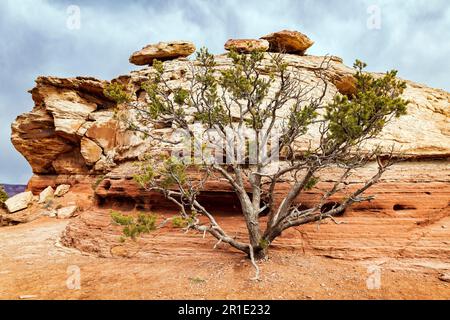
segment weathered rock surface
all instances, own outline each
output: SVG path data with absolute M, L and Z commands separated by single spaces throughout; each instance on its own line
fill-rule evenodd
M 78 209 L 78 207 L 76 206 L 71 206 L 59 209 L 58 208 L 56 215 L 58 219 L 66 219 L 70 218 L 74 216 Z
M 194 44 L 190 42 L 184 41 L 174 41 L 172 42 L 161 42 L 157 44 L 151 44 L 145 47 L 139 51 L 133 53 L 129 60 L 131 64 L 140 65 L 151 65 L 155 59 L 162 61 L 170 60 L 182 57 L 187 57 L 195 52 L 196 49 Z
M 38 203 L 41 204 L 45 203 L 49 201 L 53 198 L 54 194 L 54 189 L 50 186 L 49 186 L 41 192 L 39 196 L 39 200 Z
M 225 50 L 231 50 L 233 49 L 240 53 L 250 53 L 256 51 L 260 51 L 264 52 L 268 50 L 270 46 L 269 42 L 267 40 L 261 39 L 231 39 L 226 42 L 224 46 Z
M 403 162 L 399 164 L 386 173 L 382 182 L 371 189 L 369 193 L 375 195 L 375 200 L 348 208 L 344 215 L 336 219 L 343 224 L 337 225 L 330 221 L 324 221 L 319 227 L 316 223 L 285 231 L 282 236 L 273 245 L 275 250 L 280 247 L 337 259 L 407 258 L 418 258 L 437 259 L 450 262 L 450 228 L 442 228 L 442 225 L 450 225 L 448 197 L 450 190 L 448 180 L 450 169 L 446 160 L 436 161 Z M 98 210 L 84 212 L 79 219 L 70 224 L 64 235 L 64 241 L 79 249 L 105 256 L 111 256 L 111 250 L 117 243 L 121 230 L 111 226 L 110 209 L 131 213 L 146 210 L 163 214 L 169 217 L 177 214 L 177 208 L 167 202 L 158 194 L 153 194 L 139 188 L 130 178 L 116 169 L 102 180 L 96 190 L 100 205 Z M 206 187 L 207 191 L 199 198 L 217 217 L 225 230 L 243 240 L 245 236 L 245 226 L 239 213 L 239 203 L 228 184 L 220 181 L 210 181 Z M 184 247 L 179 249 L 179 254 L 197 249 L 198 243 L 180 233 L 174 233 L 162 231 L 158 233 L 158 252 L 164 252 L 166 246 L 173 246 L 174 241 L 184 242 Z M 314 204 L 322 195 L 322 190 L 331 184 L 325 180 L 296 200 L 306 207 Z M 355 188 L 370 175 L 373 169 L 355 175 L 350 182 L 351 188 Z M 289 185 L 285 184 L 276 189 L 276 201 L 280 201 Z M 141 245 L 153 248 L 151 235 L 140 240 Z M 331 170 L 323 174 L 331 181 L 337 174 Z M 141 250 L 135 257 L 144 259 L 149 252 Z M 342 195 L 338 194 L 331 201 L 340 201 Z
M 102 153 L 102 148 L 93 141 L 87 137 L 83 137 L 81 141 L 81 151 L 80 149 L 81 154 L 85 160 L 87 165 L 93 165 L 99 160 L 100 160 Z
M 116 106 L 103 95 L 104 82 L 90 78 L 59 79 L 50 77 L 37 79 L 37 87 L 32 90 L 35 107 L 32 112 L 19 116 L 12 126 L 12 141 L 17 150 L 23 154 L 30 164 L 35 174 L 103 174 L 121 163 L 133 161 L 140 155 L 148 151 L 159 152 L 163 146 L 155 141 L 144 140 L 137 134 L 125 130 L 124 126 L 115 119 L 113 108 Z M 449 109 L 449 93 L 407 81 L 407 87 L 403 96 L 411 102 L 408 108 L 408 115 L 397 119 L 385 128 L 380 140 L 374 141 L 388 147 L 395 143 L 403 153 L 410 157 L 425 158 L 447 157 L 450 153 L 450 142 L 448 125 Z M 83 113 L 67 113 L 66 117 L 73 116 L 75 122 L 83 118 L 84 122 L 75 134 L 57 126 L 53 113 L 55 109 L 52 103 L 56 100 L 61 101 L 65 97 L 70 97 L 71 101 L 80 101 L 84 99 L 84 105 L 96 104 L 96 109 L 87 115 Z M 326 100 L 330 101 L 337 91 L 343 94 L 351 94 L 355 88 L 352 79 L 353 69 L 346 66 L 338 58 L 331 58 L 330 68 L 327 72 L 330 80 Z M 306 81 L 318 81 L 313 71 L 323 62 L 323 57 L 286 55 L 285 60 L 291 68 L 297 68 L 301 70 Z M 165 62 L 166 71 L 165 76 L 170 86 L 177 87 L 190 79 L 189 61 L 175 60 Z M 148 78 L 153 68 L 147 68 L 119 78 L 135 91 L 131 93 L 137 100 L 146 98 L 138 86 Z M 318 137 L 317 131 L 315 127 L 297 143 L 298 150 L 306 149 L 311 142 L 317 141 Z M 223 55 L 216 56 L 217 68 L 224 68 L 230 65 L 230 59 Z M 170 134 L 172 129 L 165 124 L 154 132 L 159 135 Z M 289 108 L 279 110 L 279 116 L 286 116 L 289 112 Z M 268 54 L 263 64 L 269 64 Z
M 62 184 L 64 185 L 59 185 L 56 189 L 54 193 L 54 196 L 57 197 L 61 197 L 65 195 L 65 194 L 69 192 L 71 186 L 66 184 Z
M 37 219 L 42 216 L 42 212 L 36 208 L 32 208 L 28 207 L 30 208 L 26 209 L 13 213 L 2 214 L 1 209 L 0 212 L 0 226 L 17 225 L 17 224 L 28 223 Z
M 68 172 L 87 173 L 85 163 L 79 151 L 82 135 L 77 131 L 89 122 L 87 118 L 95 109 L 108 109 L 113 107 L 114 103 L 106 98 L 103 93 L 106 82 L 91 78 L 82 77 L 66 79 L 50 77 L 39 77 L 36 81 L 36 86 L 31 92 L 36 107 L 29 113 L 19 116 L 12 126 L 13 133 L 11 139 L 16 149 L 23 154 L 30 164 L 34 173 L 43 173 L 41 174 Z M 75 107 L 74 111 L 69 109 Z
M 12 197 L 5 201 L 5 204 L 7 208 L 10 213 L 14 213 L 23 210 L 27 208 L 33 200 L 33 196 L 32 192 L 28 191 L 29 192 L 24 192 L 16 195 Z
M 270 43 L 270 51 L 273 52 L 290 53 L 303 55 L 306 51 L 309 48 L 315 43 L 305 35 L 297 31 L 284 30 L 267 35 L 260 38 L 266 40 Z
M 356 79 L 351 75 L 345 75 L 339 78 L 337 78 L 334 82 L 334 84 L 339 92 L 340 93 L 344 95 L 351 96 L 355 94 L 356 94 L 357 90 L 356 85 Z

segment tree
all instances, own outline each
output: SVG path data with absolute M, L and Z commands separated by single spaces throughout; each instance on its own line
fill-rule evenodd
M 8 195 L 5 190 L 3 185 L 0 185 L 0 208 L 4 206 L 5 201 L 9 198 Z
M 122 117 L 130 129 L 169 145 L 175 150 L 184 151 L 172 156 L 150 157 L 141 161 L 139 172 L 135 178 L 146 190 L 161 192 L 178 206 L 187 228 L 210 234 L 216 239 L 246 253 L 257 268 L 255 260 L 265 258 L 270 244 L 286 229 L 308 223 L 334 217 L 356 202 L 370 201 L 373 197 L 364 195 L 365 191 L 378 182 L 383 173 L 394 163 L 393 152 L 383 154 L 378 146 L 367 152 L 363 147 L 367 141 L 377 136 L 389 121 L 406 113 L 407 102 L 400 97 L 407 84 L 396 79 L 396 70 L 377 78 L 364 72 L 365 64 L 357 60 L 354 66 L 357 93 L 349 97 L 337 94 L 331 102 L 324 102 L 328 91 L 330 58 L 325 57 L 320 67 L 314 70 L 315 78 L 313 83 L 304 78 L 301 70 L 285 63 L 283 55 L 254 52 L 250 54 L 228 53 L 233 64 L 225 69 L 217 65 L 214 57 L 205 49 L 201 49 L 192 63 L 184 86 L 174 88 L 168 80 L 163 63 L 155 60 L 150 80 L 141 85 L 147 94 L 147 103 L 128 103 L 128 117 Z M 213 176 L 225 179 L 232 187 L 240 202 L 248 233 L 248 240 L 235 239 L 225 231 L 198 198 L 207 181 Z M 343 173 L 315 205 L 309 208 L 302 207 L 298 200 L 303 192 L 318 184 L 320 171 L 329 167 L 338 168 Z M 378 168 L 376 174 L 358 189 L 346 194 L 342 201 L 332 206 L 324 206 L 332 195 L 343 192 L 346 181 L 353 172 L 373 160 L 377 160 Z M 319 138 L 316 144 L 311 144 L 307 151 L 301 152 L 293 145 L 305 136 L 308 130 L 318 130 Z M 161 122 L 168 123 L 183 133 L 169 137 L 154 135 L 154 125 Z M 290 180 L 290 189 L 281 201 L 275 201 L 274 196 L 277 185 Z M 280 152 L 286 156 L 282 161 L 276 161 Z M 285 117 L 278 116 L 284 110 L 290 110 Z

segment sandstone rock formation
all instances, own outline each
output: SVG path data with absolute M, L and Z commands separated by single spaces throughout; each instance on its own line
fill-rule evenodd
M 269 49 L 270 45 L 268 41 L 263 39 L 231 39 L 226 42 L 224 46 L 225 50 L 231 50 L 233 49 L 240 53 L 250 53 L 254 51 L 261 51 L 265 52 Z
M 24 223 L 28 223 L 33 221 L 37 219 L 41 216 L 41 211 L 36 208 L 30 205 L 27 209 L 21 210 L 14 213 L 12 213 L 2 214 L 0 209 L 0 227 L 3 226 L 15 225 Z
M 98 107 L 102 109 L 110 109 L 115 105 L 103 95 L 103 89 L 107 82 L 101 81 L 91 78 L 81 78 L 63 79 L 51 77 L 41 77 L 36 80 L 36 86 L 31 92 L 36 107 L 29 113 L 21 115 L 12 126 L 13 133 L 12 138 L 13 143 L 17 150 L 23 154 L 30 164 L 34 173 L 60 173 L 65 172 L 70 174 L 76 173 L 88 173 L 86 163 L 80 152 L 80 142 L 85 133 L 82 129 L 94 121 L 88 110 L 94 111 Z M 76 101 L 76 109 L 65 114 L 60 110 L 67 110 L 69 106 L 73 106 Z M 64 101 L 68 101 L 67 107 L 61 106 L 61 103 L 54 105 L 56 101 Z M 67 122 L 72 124 L 69 129 Z M 56 109 L 56 105 L 63 109 Z M 80 107 L 82 105 L 87 107 Z
M 68 193 L 70 189 L 70 185 L 65 184 L 57 186 L 56 191 L 55 189 L 54 196 L 57 197 L 61 197 Z
M 45 78 L 40 77 L 31 93 L 36 107 L 29 113 L 19 116 L 12 126 L 12 141 L 17 150 L 28 160 L 35 174 L 45 177 L 52 175 L 97 175 L 107 173 L 113 168 L 134 160 L 147 151 L 160 152 L 162 146 L 157 141 L 143 140 L 139 135 L 125 130 L 124 126 L 114 116 L 115 104 L 103 95 L 103 90 L 107 82 L 88 78 L 59 79 L 52 77 Z M 379 141 L 387 147 L 395 143 L 407 157 L 420 158 L 428 158 L 449 157 L 450 143 L 448 127 L 449 103 L 449 94 L 439 89 L 432 89 L 422 85 L 407 81 L 407 87 L 403 97 L 411 101 L 407 115 L 395 121 L 385 128 Z M 66 98 L 72 107 L 72 101 L 82 101 L 87 105 L 91 105 L 91 113 L 85 114 L 82 122 L 78 113 L 68 113 L 65 117 L 71 116 L 80 126 L 75 134 L 70 134 L 65 126 L 61 127 L 55 116 L 54 101 Z M 351 78 L 353 70 L 342 63 L 340 59 L 332 58 L 328 72 L 330 80 L 326 98 L 329 102 L 337 91 L 348 94 L 352 91 Z M 323 57 L 286 55 L 285 60 L 291 68 L 299 68 L 307 81 L 317 80 L 314 71 L 323 62 Z M 166 74 L 169 85 L 177 87 L 189 80 L 189 61 L 176 60 L 165 62 Z M 147 79 L 152 71 L 151 67 L 117 78 L 134 90 L 132 94 L 137 103 L 144 99 L 140 84 Z M 298 142 L 299 151 L 308 146 L 310 142 L 318 138 L 317 132 L 310 130 L 303 141 Z M 217 68 L 223 68 L 230 65 L 230 59 L 223 55 L 216 56 Z M 172 129 L 163 127 L 155 128 L 155 133 L 159 135 L 170 134 Z M 286 115 L 290 110 L 280 110 L 280 116 Z M 263 62 L 269 64 L 269 55 Z
M 83 137 L 80 144 L 80 150 L 81 154 L 86 162 L 87 165 L 92 165 L 96 163 L 96 162 L 100 160 L 102 153 L 102 148 L 99 146 L 93 141 L 88 138 L 84 137 Z
M 403 97 L 411 101 L 407 115 L 394 121 L 384 129 L 379 140 L 373 142 L 388 148 L 395 143 L 399 154 L 407 160 L 394 167 L 370 193 L 378 195 L 374 201 L 353 207 L 345 213 L 346 225 L 325 224 L 318 233 L 313 225 L 303 227 L 307 250 L 320 254 L 342 258 L 364 258 L 382 255 L 401 256 L 449 256 L 450 227 L 441 229 L 441 224 L 449 226 L 450 159 L 450 93 L 408 81 Z M 49 186 L 55 187 L 62 184 L 72 185 L 71 193 L 84 197 L 85 207 L 99 206 L 108 208 L 115 205 L 128 210 L 141 210 L 163 208 L 169 205 L 157 194 L 148 194 L 132 180 L 135 169 L 133 163 L 145 153 L 158 154 L 170 152 L 170 147 L 130 131 L 114 116 L 114 111 L 128 113 L 128 109 L 111 101 L 102 92 L 108 82 L 89 78 L 76 78 L 64 79 L 40 76 L 31 92 L 35 105 L 32 111 L 18 117 L 12 126 L 12 141 L 17 150 L 24 155 L 32 167 L 34 174 L 27 187 L 36 194 Z M 299 33 L 284 31 L 264 37 L 270 44 L 270 51 L 284 50 L 293 54 L 284 55 L 288 68 L 300 70 L 306 82 L 318 81 L 315 71 L 320 67 L 324 57 L 301 55 L 313 42 Z M 109 216 L 96 215 L 88 210 L 72 223 L 66 234 L 68 244 L 88 248 L 100 243 L 88 238 L 89 233 L 109 225 Z M 343 64 L 341 58 L 331 57 L 330 66 L 326 73 L 329 82 L 325 100 L 330 101 L 337 92 L 347 95 L 354 93 L 353 69 Z M 212 180 L 206 185 L 205 200 L 216 209 L 229 213 L 238 211 L 236 200 L 229 185 L 219 180 Z M 147 96 L 140 86 L 154 71 L 151 66 L 114 79 L 126 85 L 133 100 L 132 104 L 144 104 Z M 166 61 L 164 77 L 170 87 L 175 88 L 187 83 L 191 77 L 190 62 L 184 59 Z M 308 206 L 322 194 L 322 188 L 333 181 L 335 172 L 323 172 L 324 179 L 318 186 L 305 194 L 301 202 Z M 297 145 L 297 151 L 305 150 L 319 138 L 313 127 Z M 156 49 L 152 48 L 135 56 L 141 64 L 150 64 Z M 162 137 L 173 133 L 170 123 L 155 126 L 153 132 Z M 216 55 L 217 69 L 229 67 L 232 61 L 225 55 Z M 369 175 L 371 168 L 369 167 L 354 177 L 350 187 L 355 187 Z M 296 245 L 297 234 L 286 233 L 281 243 Z M 286 191 L 287 185 L 276 190 L 278 202 Z M 266 52 L 263 67 L 269 64 L 270 54 Z M 290 110 L 280 110 L 280 117 L 286 116 Z M 179 57 L 179 53 L 172 56 L 168 54 L 167 59 Z M 188 44 L 185 54 L 193 50 Z
M 78 207 L 76 206 L 70 206 L 64 208 L 58 209 L 56 215 L 58 219 L 66 219 L 70 218 L 75 215 L 76 211 L 77 213 Z
M 38 203 L 41 204 L 45 203 L 49 201 L 53 198 L 54 194 L 54 189 L 50 186 L 49 186 L 40 193 Z
M 14 196 L 5 201 L 5 204 L 7 208 L 10 213 L 13 213 L 26 209 L 33 200 L 33 195 L 31 191 L 21 193 Z
M 315 43 L 305 35 L 297 31 L 284 30 L 267 35 L 260 38 L 266 40 L 270 43 L 270 52 L 277 52 L 297 54 L 303 55 L 306 51 L 309 48 Z
M 170 60 L 182 57 L 187 57 L 195 52 L 196 48 L 191 42 L 183 41 L 175 41 L 171 42 L 161 42 L 157 44 L 151 44 L 145 47 L 139 51 L 133 53 L 129 60 L 131 64 L 140 65 L 151 65 L 155 59 L 162 61 Z
M 350 97 L 351 96 L 357 92 L 356 83 L 356 79 L 351 75 L 345 75 L 335 80 L 334 84 L 339 92 L 342 94 Z

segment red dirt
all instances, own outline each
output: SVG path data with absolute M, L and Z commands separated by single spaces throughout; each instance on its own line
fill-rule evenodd
M 450 271 L 450 263 L 437 259 L 410 259 L 380 258 L 367 260 L 347 261 L 315 256 L 311 254 L 281 246 L 272 251 L 270 259 L 261 263 L 261 281 L 257 282 L 249 280 L 254 274 L 254 269 L 244 256 L 221 245 L 219 249 L 213 250 L 214 241 L 209 236 L 205 240 L 199 234 L 178 235 L 182 239 L 189 242 L 185 249 L 184 242 L 167 243 L 167 237 L 175 237 L 180 231 L 172 229 L 150 237 L 153 249 L 142 258 L 109 257 L 105 258 L 81 253 L 77 250 L 65 248 L 57 243 L 68 222 L 43 218 L 29 224 L 0 228 L 0 299 L 17 299 L 21 296 L 31 295 L 33 299 L 450 299 L 450 284 L 438 279 L 439 274 Z M 367 289 L 368 265 L 381 267 L 381 288 L 373 290 Z M 81 274 L 81 290 L 71 290 L 67 288 L 68 266 L 79 266 Z M 148 239 L 125 245 L 125 256 L 130 248 L 148 249 Z M 121 256 L 121 245 L 112 252 L 117 256 Z

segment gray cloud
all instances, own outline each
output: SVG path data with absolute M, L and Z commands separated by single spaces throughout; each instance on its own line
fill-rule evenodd
M 316 55 L 330 54 L 341 56 L 348 65 L 357 58 L 367 61 L 370 70 L 381 71 L 394 68 L 398 70 L 401 77 L 444 89 L 449 91 L 450 51 L 449 33 L 450 27 L 450 6 L 447 0 L 388 1 L 384 0 L 353 1 L 329 0 L 242 1 L 234 0 L 151 1 L 137 0 L 133 1 L 43 0 L 7 0 L 0 2 L 0 31 L 3 43 L 0 49 L 0 110 L 1 114 L 0 141 L 0 183 L 25 183 L 32 174 L 28 164 L 10 143 L 10 124 L 18 114 L 31 110 L 32 102 L 27 90 L 33 87 L 33 80 L 40 75 L 71 76 L 88 75 L 109 79 L 134 69 L 128 62 L 129 54 L 149 43 L 165 40 L 185 39 L 194 41 L 198 47 L 206 46 L 216 53 L 222 52 L 224 42 L 229 38 L 258 37 L 270 32 L 285 29 L 296 29 L 308 34 L 316 43 L 309 52 Z M 66 29 L 67 7 L 73 4 L 81 7 L 81 30 Z M 381 10 L 381 30 L 370 30 L 365 26 L 368 18 L 367 8 L 371 5 L 378 5 Z

